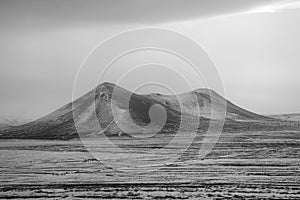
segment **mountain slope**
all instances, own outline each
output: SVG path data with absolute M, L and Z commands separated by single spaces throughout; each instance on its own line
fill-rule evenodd
M 68 139 L 77 138 L 78 136 L 74 123 L 80 130 L 81 136 L 86 137 L 103 133 L 111 135 L 119 134 L 125 130 L 129 133 L 133 132 L 138 133 L 148 126 L 149 131 L 159 129 L 159 125 L 152 123 L 149 114 L 149 109 L 154 105 L 159 105 L 154 113 L 158 117 L 165 112 L 166 118 L 166 122 L 161 132 L 171 132 L 177 128 L 181 117 L 184 116 L 191 119 L 195 119 L 195 116 L 199 117 L 201 121 L 199 128 L 204 131 L 207 127 L 209 120 L 219 120 L 220 115 L 212 115 L 212 112 L 219 113 L 222 106 L 226 102 L 226 118 L 225 129 L 228 123 L 229 130 L 231 130 L 236 126 L 240 128 L 245 125 L 248 127 L 250 123 L 259 123 L 272 120 L 272 118 L 267 117 L 250 112 L 235 105 L 225 99 L 212 90 L 204 89 L 200 89 L 175 96 L 173 95 L 151 94 L 140 95 L 131 92 L 111 83 L 103 83 L 73 102 L 68 104 L 49 114 L 41 118 L 23 125 L 1 129 L 0 132 L 0 138 L 19 138 L 42 139 Z M 128 125 L 131 120 L 140 127 Z M 129 106 L 126 104 L 129 99 Z M 100 126 L 95 126 L 96 122 Z M 123 126 L 121 131 L 119 126 Z M 213 102 L 215 106 L 211 106 Z

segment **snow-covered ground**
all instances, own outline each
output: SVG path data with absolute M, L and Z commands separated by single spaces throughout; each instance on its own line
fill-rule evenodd
M 175 163 L 163 166 L 158 170 L 141 173 L 133 172 L 122 172 L 114 170 L 100 162 L 91 155 L 82 144 L 80 140 L 66 141 L 10 140 L 0 140 L 0 198 L 12 197 L 19 198 L 50 198 L 83 199 L 87 198 L 142 199 L 164 198 L 169 199 L 180 198 L 184 199 L 219 198 L 239 199 L 243 198 L 256 199 L 296 199 L 300 197 L 300 133 L 290 131 L 282 132 L 260 132 L 224 133 L 212 151 L 205 159 L 201 160 L 195 155 L 201 145 L 201 139 L 193 144 L 184 155 Z M 153 149 L 153 145 L 160 144 L 163 139 L 152 139 L 150 143 L 140 142 L 140 145 L 131 145 L 130 148 L 137 153 Z M 131 144 L 130 139 L 116 137 L 111 140 L 122 148 Z M 105 144 L 100 144 L 105 152 Z M 116 159 L 111 152 L 111 160 Z M 165 136 L 166 141 L 172 136 Z

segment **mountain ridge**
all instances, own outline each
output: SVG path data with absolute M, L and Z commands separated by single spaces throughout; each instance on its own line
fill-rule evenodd
M 255 124 L 255 127 L 262 127 L 275 119 L 248 111 L 240 107 L 235 105 L 221 96 L 213 90 L 205 89 L 198 89 L 177 95 L 166 95 L 154 93 L 148 94 L 136 94 L 112 83 L 105 82 L 75 100 L 44 116 L 31 122 L 18 126 L 5 128 L 0 130 L 0 138 L 33 139 L 69 139 L 78 138 L 77 131 L 80 127 L 81 137 L 87 137 L 98 134 L 119 135 L 126 130 L 126 133 L 138 133 L 150 124 L 147 131 L 151 132 L 157 128 L 156 124 L 151 124 L 151 116 L 149 116 L 149 111 L 153 105 L 159 105 L 156 111 L 159 118 L 164 109 L 166 116 L 166 122 L 160 132 L 163 133 L 174 133 L 178 127 L 182 116 L 193 119 L 197 116 L 200 121 L 198 131 L 206 131 L 210 120 L 221 120 L 221 111 L 224 102 L 226 106 L 226 115 L 224 131 L 246 130 Z M 135 126 L 128 126 L 130 120 L 137 124 L 139 128 Z M 200 109 L 195 109 L 198 104 Z M 186 124 L 187 130 L 190 124 Z M 94 125 L 99 122 L 99 126 Z M 218 114 L 212 115 L 213 112 Z M 197 96 L 196 100 L 193 96 Z M 129 98 L 129 106 L 127 101 Z

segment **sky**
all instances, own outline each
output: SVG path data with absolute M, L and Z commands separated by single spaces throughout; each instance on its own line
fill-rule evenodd
M 191 38 L 205 49 L 209 57 L 215 64 L 223 81 L 226 98 L 238 105 L 251 111 L 264 114 L 299 113 L 300 109 L 300 81 L 299 77 L 300 71 L 300 25 L 300 0 L 213 0 L 205 1 L 193 0 L 189 1 L 171 0 L 160 1 L 156 0 L 98 0 L 55 0 L 51 1 L 41 0 L 0 0 L 0 118 L 11 117 L 34 119 L 49 113 L 71 101 L 74 81 L 79 67 L 91 50 L 97 45 L 113 35 L 131 29 L 145 27 L 158 27 L 176 31 Z M 144 55 L 138 55 L 134 58 L 152 58 L 163 57 L 167 61 L 168 55 L 145 52 Z M 160 71 L 161 78 L 171 75 L 156 66 L 151 66 L 155 72 Z M 179 65 L 180 61 L 173 60 L 171 63 Z M 150 70 L 147 75 L 157 77 Z

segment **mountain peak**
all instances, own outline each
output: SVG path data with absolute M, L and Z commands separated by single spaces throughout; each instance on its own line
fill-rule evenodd
M 101 90 L 100 91 L 104 90 L 108 90 L 112 91 L 117 85 L 113 83 L 109 82 L 104 82 L 102 83 L 97 86 L 97 90 Z
M 130 117 L 137 124 L 144 126 L 151 122 L 149 112 L 153 105 L 158 104 L 166 111 L 167 115 L 166 123 L 164 131 L 171 132 L 180 122 L 180 117 L 184 115 L 190 117 L 201 117 L 208 120 L 219 120 L 218 115 L 211 115 L 212 112 L 217 113 L 225 101 L 226 111 L 226 119 L 233 121 L 239 122 L 239 120 L 257 121 L 267 119 L 266 117 L 250 112 L 231 103 L 214 91 L 206 88 L 201 88 L 187 93 L 179 94 L 179 99 L 173 95 L 136 94 L 112 83 L 108 82 L 103 82 L 94 89 L 76 100 L 45 116 L 32 122 L 16 127 L 14 127 L 0 131 L 0 138 L 20 138 L 43 139 L 68 139 L 78 137 L 75 123 L 79 123 L 81 128 L 83 128 L 86 135 L 95 135 L 103 133 L 95 127 L 93 123 L 94 112 L 96 111 L 96 116 L 101 127 L 105 127 L 105 131 L 110 134 L 118 134 L 121 130 L 118 126 L 126 127 L 126 131 L 137 132 L 141 131 L 135 129 L 128 125 Z M 206 125 L 202 125 L 198 128 L 205 130 Z M 192 93 L 196 94 L 197 99 L 192 97 Z M 211 106 L 214 102 L 216 106 Z M 184 126 L 188 127 L 189 123 Z M 232 128 L 232 124 L 229 126 Z

